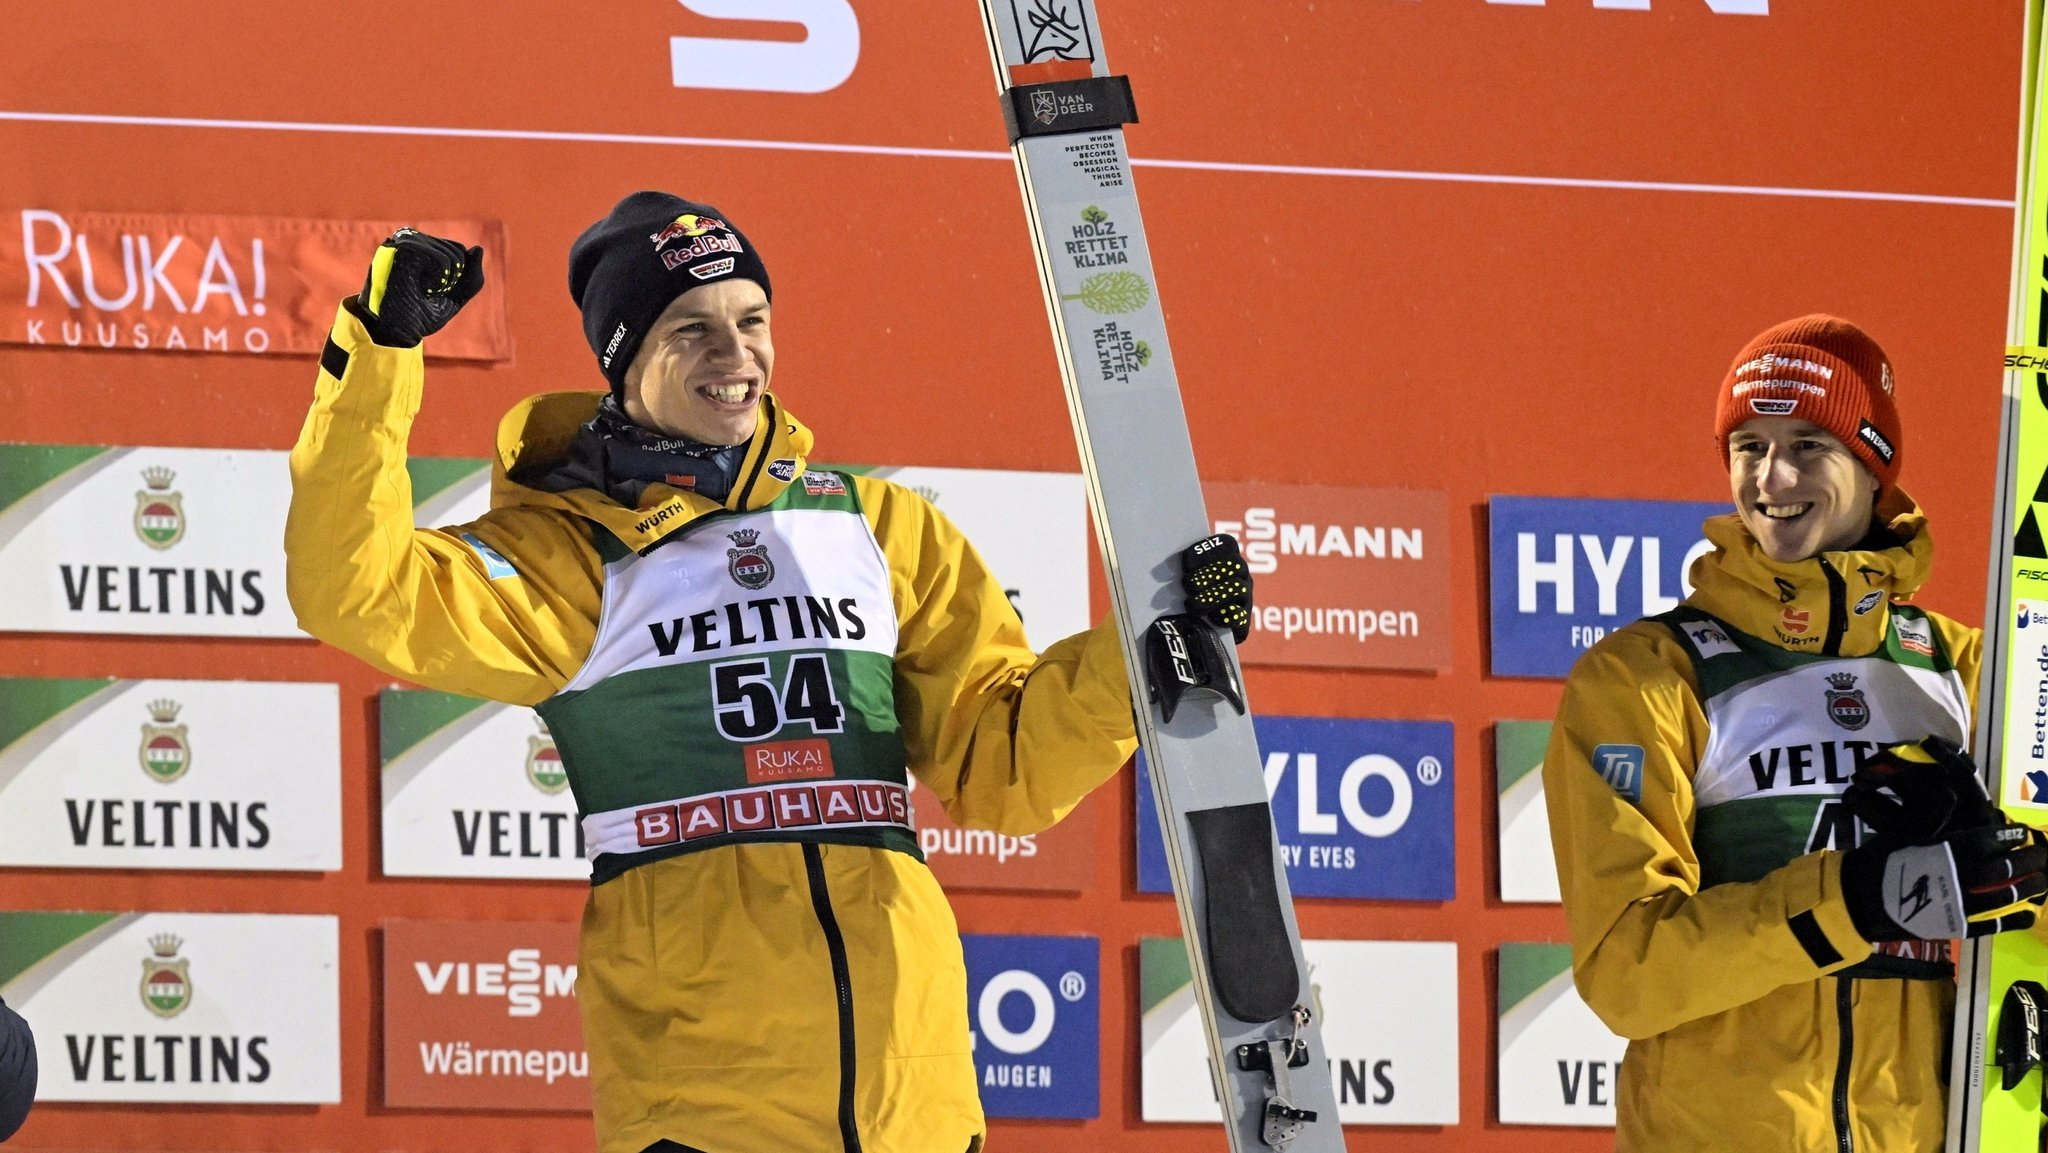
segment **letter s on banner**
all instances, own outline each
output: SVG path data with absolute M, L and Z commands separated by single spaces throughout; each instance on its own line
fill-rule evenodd
M 849 0 L 677 0 L 683 7 L 701 16 L 717 19 L 795 23 L 804 26 L 807 38 L 800 42 L 682 36 L 670 37 L 672 81 L 674 87 L 782 92 L 812 94 L 830 91 L 845 82 L 854 71 L 859 56 L 859 26 Z

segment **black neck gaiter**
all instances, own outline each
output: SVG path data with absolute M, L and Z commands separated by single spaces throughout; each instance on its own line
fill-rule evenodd
M 577 488 L 595 488 L 627 508 L 637 508 L 647 485 L 659 482 L 721 502 L 729 495 L 747 444 L 728 446 L 709 445 L 649 429 L 632 421 L 613 396 L 604 398 L 592 420 L 579 428 L 564 457 L 530 477 L 514 476 L 515 480 L 544 491 L 559 492 Z

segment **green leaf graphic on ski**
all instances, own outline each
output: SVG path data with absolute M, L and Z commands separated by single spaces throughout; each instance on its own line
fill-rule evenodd
M 1095 312 L 1111 315 L 1133 312 L 1145 306 L 1150 298 L 1149 284 L 1135 272 L 1121 270 L 1097 274 L 1083 281 L 1078 292 L 1060 297 L 1062 301 L 1077 300 Z

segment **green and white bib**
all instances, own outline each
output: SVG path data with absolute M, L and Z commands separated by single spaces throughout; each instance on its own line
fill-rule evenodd
M 1888 744 L 1934 735 L 1967 744 L 1970 724 L 1968 691 L 1923 612 L 1907 606 L 1893 606 L 1884 645 L 1868 656 L 1850 657 L 1795 653 L 1742 633 L 1703 613 L 1683 606 L 1659 617 L 1684 641 L 1694 660 L 1711 736 L 1693 779 L 1696 809 L 1694 845 L 1701 867 L 1701 886 L 1755 880 L 1812 850 L 1854 848 L 1860 830 L 1838 799 L 1861 761 Z
M 904 751 L 894 701 L 895 612 L 887 564 L 845 475 L 809 470 L 764 510 L 706 516 L 638 556 L 599 532 L 605 562 L 603 608 L 591 652 L 572 682 L 536 708 L 548 725 L 570 779 L 597 881 L 650 860 L 700 848 L 751 841 L 816 841 L 867 844 L 916 854 Z

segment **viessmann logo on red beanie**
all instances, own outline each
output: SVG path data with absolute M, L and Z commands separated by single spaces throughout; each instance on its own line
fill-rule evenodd
M 1726 466 L 1729 435 L 1744 422 L 1759 416 L 1784 416 L 1807 421 L 1833 434 L 1875 475 L 1886 491 L 1894 484 L 1902 462 L 1903 444 L 1891 366 L 1881 347 L 1862 329 L 1837 317 L 1817 313 L 1779 324 L 1758 335 L 1737 355 L 1719 391 L 1714 431 L 1722 463 Z

